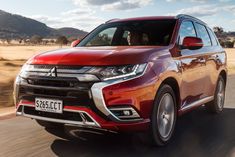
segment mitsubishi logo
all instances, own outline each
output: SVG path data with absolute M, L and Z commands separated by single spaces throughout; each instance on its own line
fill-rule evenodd
M 50 69 L 50 70 L 47 74 L 46 76 L 57 77 L 57 70 L 55 66 L 54 68 Z

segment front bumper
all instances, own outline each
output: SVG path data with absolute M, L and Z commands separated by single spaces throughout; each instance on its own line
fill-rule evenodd
M 30 108 L 34 111 L 34 104 L 30 102 L 26 102 L 22 101 L 19 105 L 17 109 L 16 115 L 18 116 L 22 116 L 38 120 L 40 120 L 58 123 L 80 127 L 85 128 L 92 128 L 97 130 L 101 130 L 111 132 L 124 132 L 139 131 L 143 131 L 147 129 L 148 127 L 149 121 L 147 120 L 143 120 L 138 122 L 128 123 L 119 123 L 103 119 L 103 118 L 99 116 L 93 111 L 87 108 L 83 107 L 77 107 L 65 106 L 63 111 L 66 112 L 70 112 L 77 115 L 78 116 L 79 114 L 84 113 L 90 117 L 89 121 L 87 118 L 85 119 L 80 120 L 76 119 L 72 120 L 62 119 L 55 118 L 42 116 L 43 115 L 38 116 L 34 114 L 31 114 L 26 111 L 25 113 L 25 108 Z
M 66 88 L 48 87 L 27 84 L 29 82 L 23 82 L 16 79 L 14 93 L 17 111 L 17 115 L 28 117 L 34 119 L 60 123 L 76 125 L 80 127 L 89 127 L 117 131 L 142 131 L 148 129 L 149 125 L 152 106 L 155 95 L 156 87 L 155 81 L 153 73 L 147 69 L 145 74 L 133 79 L 102 82 L 93 83 L 88 89 L 75 89 L 85 100 L 81 102 L 77 99 L 70 100 L 70 98 L 65 96 L 61 93 L 66 93 L 66 90 L 72 90 Z M 41 113 L 37 113 L 34 109 L 34 99 L 39 96 L 41 97 L 63 99 L 65 103 L 63 111 L 68 112 L 74 116 L 72 119 L 67 117 L 58 118 L 59 115 L 48 116 L 48 115 Z M 133 117 L 121 118 L 113 112 L 118 109 L 130 109 Z M 62 95 L 53 95 L 53 91 Z M 29 108 L 35 112 L 28 112 Z M 38 92 L 38 89 L 42 90 L 42 93 Z M 49 92 L 49 95 L 44 94 Z

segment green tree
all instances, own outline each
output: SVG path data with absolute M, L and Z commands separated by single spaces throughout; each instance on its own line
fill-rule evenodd
M 10 45 L 12 40 L 13 39 L 7 38 L 6 41 L 8 45 Z
M 217 27 L 213 27 L 213 31 L 214 31 L 216 35 L 220 35 L 224 33 L 224 29 L 221 27 L 215 26 Z
M 52 38 L 50 41 L 51 44 L 54 44 L 55 42 Z
M 23 40 L 22 38 L 19 38 L 18 41 L 19 44 L 22 44 Z
M 35 35 L 30 38 L 30 43 L 35 44 L 40 44 L 42 41 L 42 37 L 38 35 Z
M 68 43 L 68 39 L 64 36 L 60 36 L 56 39 L 56 43 L 62 46 L 63 45 L 67 45 Z

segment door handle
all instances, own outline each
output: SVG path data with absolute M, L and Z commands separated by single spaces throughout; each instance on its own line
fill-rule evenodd
M 202 57 L 198 59 L 200 60 L 198 61 L 204 61 L 206 60 Z
M 177 67 L 180 73 L 181 72 L 182 72 L 183 69 L 181 61 L 177 62 L 176 63 Z
M 202 57 L 198 59 L 198 63 L 200 63 L 204 65 L 206 64 L 206 59 Z
M 200 58 L 198 58 L 198 62 L 201 63 L 205 63 L 205 59 L 202 57 Z

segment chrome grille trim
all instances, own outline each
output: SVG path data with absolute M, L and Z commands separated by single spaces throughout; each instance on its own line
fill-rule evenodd
M 38 76 L 43 77 L 58 77 L 71 78 L 75 78 L 80 81 L 84 82 L 95 81 L 100 81 L 100 79 L 95 75 L 87 73 L 85 73 L 93 67 L 88 66 L 78 67 L 59 66 L 51 65 L 28 65 L 27 64 L 28 68 L 21 72 L 20 75 L 22 78 L 26 78 Z
M 91 81 L 99 81 L 98 77 L 94 76 L 96 75 L 88 74 L 78 74 L 62 73 L 57 73 L 57 77 L 72 78 L 76 78 L 80 81 L 85 81 L 85 77 L 86 78 L 93 78 L 90 80 L 86 80 L 86 81 L 90 82 Z M 27 75 L 23 77 L 25 77 L 26 78 L 35 76 L 48 77 L 48 73 L 42 72 L 27 72 Z M 56 76 L 51 76 L 54 77 Z
M 92 68 L 90 67 L 83 67 L 79 69 L 64 69 L 57 66 L 52 67 L 50 68 L 42 69 L 38 68 L 34 68 L 34 66 L 33 66 L 28 70 L 26 71 L 29 72 L 42 72 L 46 73 L 50 72 L 51 69 L 55 67 L 57 68 L 57 72 L 60 73 L 75 73 L 79 74 L 80 73 L 84 73 L 88 70 Z

